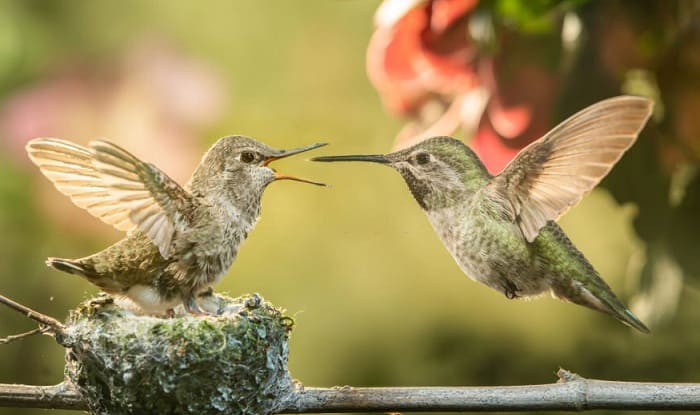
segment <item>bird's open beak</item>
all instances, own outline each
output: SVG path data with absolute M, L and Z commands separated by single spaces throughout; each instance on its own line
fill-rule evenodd
M 370 162 L 384 164 L 388 164 L 391 162 L 383 155 L 342 155 L 340 156 L 325 156 L 315 157 L 311 159 L 312 161 L 325 162 L 348 161 L 353 161 Z
M 307 146 L 288 150 L 283 150 L 272 156 L 270 156 L 263 161 L 262 166 L 266 166 L 276 160 L 315 149 L 327 145 L 327 143 L 316 143 Z M 275 175 L 275 180 L 291 180 L 321 186 L 326 186 L 326 184 L 305 179 L 289 175 L 279 173 L 273 170 Z

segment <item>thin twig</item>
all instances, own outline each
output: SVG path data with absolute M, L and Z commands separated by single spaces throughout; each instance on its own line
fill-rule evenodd
M 515 411 L 545 411 L 610 409 L 625 410 L 700 410 L 700 383 L 645 383 L 608 381 L 587 379 L 561 369 L 558 383 L 541 385 L 482 387 L 409 387 L 363 388 L 344 387 L 338 388 L 300 388 L 288 402 L 290 402 L 280 413 L 374 412 L 410 411 L 415 412 L 451 412 L 474 411 L 490 412 Z M 0 385 L 0 406 L 15 406 L 62 409 L 87 409 L 76 390 L 65 384 L 52 386 Z
M 32 336 L 44 333 L 47 329 L 45 326 L 41 326 L 32 330 L 22 333 L 14 335 L 10 335 L 5 337 L 0 338 L 0 344 L 7 344 Z
M 56 334 L 64 334 L 66 329 L 63 324 L 54 318 L 41 313 L 26 306 L 16 302 L 0 294 L 0 304 L 3 304 L 16 311 L 23 314 L 27 317 L 38 322 L 42 325 L 48 327 Z

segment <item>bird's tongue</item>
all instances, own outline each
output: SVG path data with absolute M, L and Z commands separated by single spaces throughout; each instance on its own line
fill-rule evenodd
M 284 174 L 281 174 L 277 172 L 275 172 L 275 180 L 289 180 L 301 182 L 315 185 L 320 186 L 327 186 L 326 184 L 319 182 L 317 182 L 293 176 Z

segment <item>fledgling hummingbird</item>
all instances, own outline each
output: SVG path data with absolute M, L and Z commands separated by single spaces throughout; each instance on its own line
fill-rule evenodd
M 29 157 L 53 183 L 58 190 L 70 197 L 73 202 L 98 218 L 120 230 L 128 232 L 126 237 L 101 252 L 76 260 L 49 258 L 46 264 L 62 271 L 82 276 L 106 292 L 129 304 L 135 304 L 143 311 L 150 314 L 172 314 L 172 308 L 181 303 L 189 313 L 197 315 L 206 314 L 197 303 L 196 296 L 205 291 L 225 274 L 237 255 L 239 246 L 253 227 L 259 216 L 263 191 L 272 181 L 287 179 L 319 185 L 323 184 L 278 173 L 267 165 L 272 161 L 320 147 L 326 144 L 315 144 L 291 150 L 278 150 L 245 136 L 228 136 L 220 139 L 207 151 L 187 184 L 183 188 L 154 165 L 140 160 L 125 150 L 107 141 L 92 141 L 87 149 L 68 141 L 52 138 L 38 138 L 30 141 L 26 147 Z
M 435 137 L 403 150 L 384 155 L 362 155 L 315 157 L 313 161 L 364 161 L 389 165 L 401 174 L 441 240 L 461 268 L 469 277 L 503 293 L 507 298 L 528 297 L 550 292 L 553 296 L 609 314 L 626 324 L 646 333 L 648 329 L 615 295 L 579 250 L 575 247 L 555 221 L 598 183 L 634 142 L 652 112 L 652 102 L 644 97 L 621 96 L 599 102 L 577 113 L 525 148 L 496 176 L 490 175 L 478 157 L 460 141 L 449 137 Z

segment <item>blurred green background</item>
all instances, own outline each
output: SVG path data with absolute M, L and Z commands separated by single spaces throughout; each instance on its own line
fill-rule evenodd
M 388 152 L 401 123 L 387 114 L 366 75 L 365 56 L 378 1 L 350 0 L 168 2 L 164 1 L 89 1 L 59 2 L 0 0 L 0 293 L 60 319 L 79 302 L 94 295 L 97 289 L 81 279 L 45 268 L 46 256 L 81 257 L 112 244 L 120 235 L 61 196 L 28 160 L 22 148 L 27 139 L 46 134 L 84 143 L 99 136 L 114 140 L 184 183 L 206 148 L 223 135 L 244 134 L 283 149 L 325 140 L 332 144 L 314 154 Z M 531 301 L 508 301 L 500 294 L 466 278 L 437 239 L 398 174 L 378 165 L 317 165 L 295 157 L 276 164 L 280 170 L 329 183 L 327 190 L 292 182 L 273 183 L 264 195 L 262 216 L 229 273 L 215 289 L 235 295 L 255 291 L 295 315 L 297 324 L 291 340 L 290 368 L 295 377 L 310 386 L 487 385 L 553 382 L 559 366 L 593 378 L 669 382 L 700 381 L 700 293 L 684 275 L 677 295 L 671 295 L 673 313 L 652 327 L 652 335 L 639 335 L 608 316 L 548 298 Z M 641 291 L 642 270 L 650 250 L 634 225 L 640 211 L 636 203 L 619 204 L 607 189 L 597 189 L 559 221 L 572 239 L 625 302 Z M 0 347 L 0 383 L 56 384 L 62 380 L 63 350 L 48 337 L 35 337 Z M 0 337 L 33 328 L 32 322 L 4 308 L 0 312 Z M 39 410 L 0 409 L 1 414 L 30 414 Z M 639 177 L 638 187 L 645 188 L 647 177 Z M 691 220 L 697 220 L 698 211 L 690 211 Z

